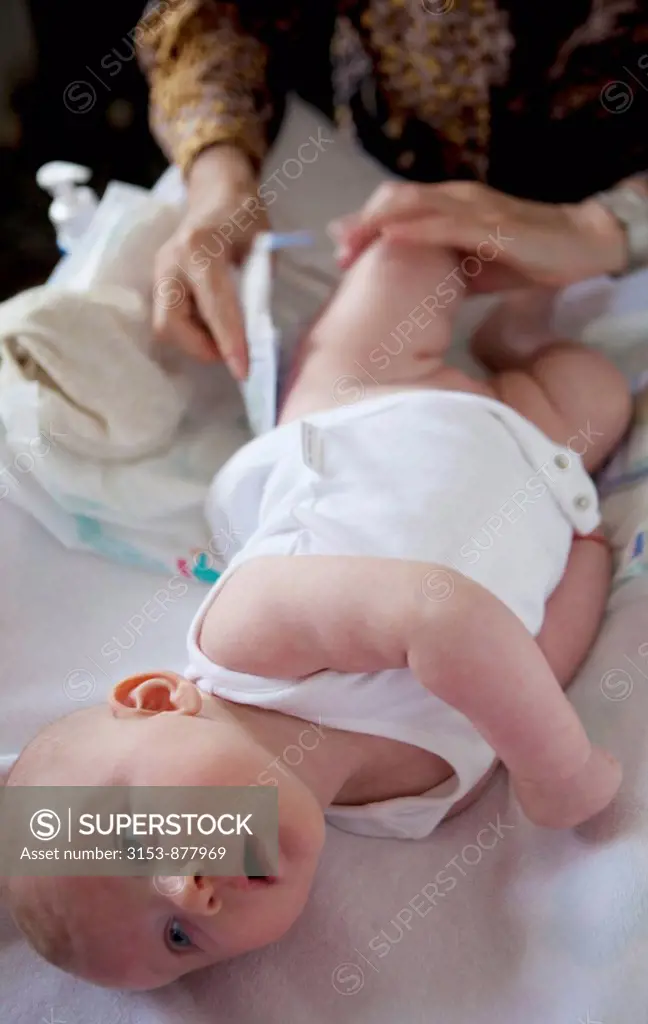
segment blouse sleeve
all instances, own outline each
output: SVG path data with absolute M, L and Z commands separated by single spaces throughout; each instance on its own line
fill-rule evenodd
M 293 26 L 284 17 L 280 26 L 262 18 L 256 31 L 243 28 L 237 3 L 211 0 L 155 0 L 145 11 L 136 29 L 136 40 L 140 63 L 149 82 L 151 129 L 159 144 L 171 162 L 178 164 L 184 174 L 201 150 L 217 143 L 233 144 L 243 150 L 258 168 L 270 143 L 273 128 L 283 112 L 285 88 L 276 72 L 278 39 L 289 35 Z

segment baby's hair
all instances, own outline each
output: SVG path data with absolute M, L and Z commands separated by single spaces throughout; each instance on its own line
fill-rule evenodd
M 10 884 L 8 888 L 8 906 L 14 922 L 32 947 L 41 957 L 54 966 L 62 970 L 71 971 L 75 958 L 72 939 L 62 920 L 57 917 L 41 912 L 37 900 L 23 898 L 15 892 Z
M 3 894 L 14 922 L 36 952 L 46 961 L 62 970 L 71 971 L 76 958 L 72 938 L 65 925 L 65 921 L 56 915 L 48 913 L 38 898 L 38 886 L 52 880 L 39 878 L 29 879 L 18 878 L 14 882 L 9 878 Z M 64 748 L 68 738 L 69 729 L 74 726 L 73 719 L 80 714 L 87 713 L 87 709 L 79 709 L 46 725 L 25 747 L 11 768 L 5 782 L 6 786 L 17 785 L 48 785 L 48 770 L 59 751 Z

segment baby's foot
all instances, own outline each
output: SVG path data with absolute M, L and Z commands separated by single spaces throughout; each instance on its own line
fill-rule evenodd
M 571 828 L 583 823 L 604 809 L 618 792 L 622 776 L 621 766 L 613 756 L 600 748 L 594 747 L 587 761 L 575 775 L 558 783 L 555 779 L 550 783 L 513 779 L 513 788 L 525 814 L 535 824 L 551 828 Z

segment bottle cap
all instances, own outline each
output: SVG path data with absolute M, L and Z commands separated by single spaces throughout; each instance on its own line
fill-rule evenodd
M 94 192 L 86 183 L 90 178 L 92 173 L 89 167 L 62 161 L 53 161 L 42 166 L 35 175 L 39 186 L 50 194 L 53 200 L 49 209 L 49 217 L 56 230 L 58 246 L 64 252 L 70 251 L 76 240 L 85 233 L 93 217 L 98 204 L 98 198 Z
M 63 161 L 52 161 L 41 166 L 36 175 L 36 180 L 39 187 L 55 196 L 67 186 L 80 185 L 86 184 L 90 180 L 92 173 L 89 167 Z

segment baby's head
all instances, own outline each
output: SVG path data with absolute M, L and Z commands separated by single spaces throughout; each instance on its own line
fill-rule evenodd
M 165 985 L 184 974 L 270 943 L 281 937 L 297 919 L 306 902 L 324 838 L 323 812 L 313 794 L 293 773 L 285 771 L 279 783 L 279 865 L 276 879 L 190 875 L 167 888 L 151 877 L 11 877 L 7 885 L 8 902 L 15 921 L 37 951 L 54 965 L 102 986 L 147 990 Z M 222 705 L 176 674 L 164 672 L 128 679 L 114 688 L 107 704 L 77 711 L 47 727 L 27 746 L 10 774 L 7 785 L 76 786 L 253 786 L 276 757 Z

